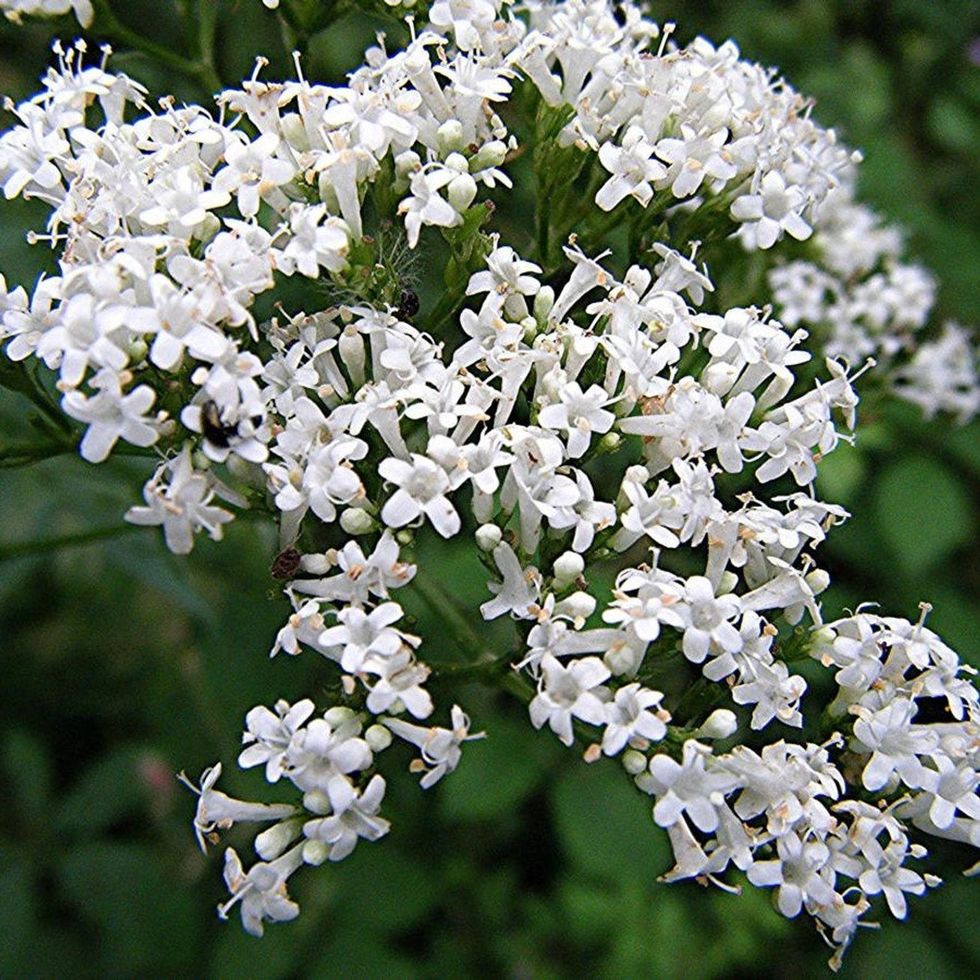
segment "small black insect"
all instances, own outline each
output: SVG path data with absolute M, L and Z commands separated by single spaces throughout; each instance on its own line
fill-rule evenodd
M 299 551 L 292 546 L 283 550 L 276 558 L 271 567 L 271 573 L 274 578 L 278 580 L 288 580 L 293 579 L 300 566 L 301 556 Z
M 212 399 L 201 405 L 201 421 L 202 433 L 207 441 L 219 448 L 228 448 L 231 438 L 237 435 L 237 425 L 230 425 L 222 421 L 219 407 Z
M 396 315 L 402 320 L 409 321 L 419 312 L 420 306 L 420 301 L 416 292 L 410 287 L 405 287 L 401 289 L 399 300 L 399 305 L 396 311 Z

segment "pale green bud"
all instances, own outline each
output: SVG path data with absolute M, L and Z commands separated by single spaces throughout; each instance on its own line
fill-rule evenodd
M 488 523 L 481 526 L 476 530 L 475 535 L 477 546 L 484 552 L 492 552 L 500 543 L 502 539 L 502 530 L 495 524 Z
M 340 523 L 343 530 L 347 533 L 353 535 L 360 535 L 368 533 L 375 527 L 374 519 L 362 508 L 347 508 L 340 514 Z

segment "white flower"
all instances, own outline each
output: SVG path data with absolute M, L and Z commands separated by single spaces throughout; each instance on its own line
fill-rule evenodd
M 226 918 L 231 908 L 240 903 L 243 927 L 251 936 L 262 937 L 264 930 L 264 921 L 278 922 L 289 921 L 299 916 L 299 906 L 287 897 L 286 884 L 289 877 L 303 862 L 301 847 L 297 847 L 271 862 L 257 862 L 246 874 L 236 852 L 229 847 L 225 854 L 224 877 L 233 897 L 218 908 L 221 919 Z
M 156 394 L 148 385 L 140 385 L 127 394 L 123 394 L 120 376 L 109 369 L 104 369 L 88 382 L 97 393 L 90 397 L 77 390 L 67 391 L 61 401 L 65 413 L 89 426 L 80 444 L 80 455 L 89 462 L 96 463 L 104 461 L 120 438 L 136 446 L 147 447 L 158 441 L 159 433 L 155 423 L 145 417 L 155 400 Z
M 785 231 L 798 240 L 806 240 L 813 231 L 800 214 L 805 204 L 803 192 L 797 187 L 788 184 L 778 170 L 770 170 L 763 176 L 757 193 L 742 195 L 736 198 L 731 207 L 732 216 L 741 223 L 739 233 L 748 248 L 769 249 Z
M 390 625 L 401 619 L 403 614 L 401 606 L 394 602 L 384 602 L 369 613 L 355 606 L 346 607 L 337 613 L 338 625 L 326 629 L 319 638 L 320 645 L 333 657 L 340 650 L 339 661 L 343 670 L 349 673 L 358 673 L 364 670 L 369 657 L 387 659 L 399 652 L 406 641 L 405 637 Z
M 536 570 L 530 569 L 525 570 L 520 564 L 514 551 L 509 544 L 502 542 L 493 549 L 493 559 L 502 576 L 502 582 L 488 582 L 488 588 L 496 597 L 483 603 L 479 608 L 484 620 L 491 620 L 508 613 L 519 619 L 531 618 L 540 598 L 540 577 L 535 574 Z
M 628 742 L 638 737 L 650 741 L 660 741 L 666 734 L 665 713 L 662 709 L 652 713 L 649 708 L 659 708 L 663 694 L 634 683 L 618 688 L 612 701 L 606 703 L 606 726 L 602 742 L 602 750 L 607 755 L 614 755 L 621 751 Z
M 938 735 L 926 726 L 913 726 L 911 721 L 917 709 L 913 700 L 897 698 L 875 712 L 863 706 L 855 706 L 854 711 L 858 717 L 854 724 L 854 734 L 857 752 L 870 752 L 871 756 L 862 773 L 862 782 L 866 789 L 873 791 L 883 789 L 895 772 L 906 785 L 914 788 L 923 786 L 927 775 L 919 756 L 932 752 L 938 745 Z
M 217 764 L 203 771 L 197 787 L 181 774 L 181 781 L 199 797 L 194 821 L 195 834 L 202 851 L 206 849 L 206 843 L 216 841 L 216 830 L 225 830 L 240 822 L 263 822 L 285 819 L 297 812 L 297 808 L 287 804 L 271 804 L 247 802 L 232 798 L 214 788 L 222 770 L 221 763 Z
M 826 868 L 829 872 L 830 852 L 826 844 L 819 840 L 802 840 L 793 830 L 777 838 L 776 845 L 778 857 L 774 860 L 756 861 L 747 869 L 747 876 L 750 882 L 759 887 L 769 887 L 778 886 L 777 907 L 784 916 L 791 918 L 799 914 L 805 901 L 821 907 L 833 904 L 835 897 L 833 887 L 821 874 Z
M 412 763 L 412 770 L 424 773 L 420 783 L 423 789 L 431 787 L 445 775 L 455 770 L 461 758 L 461 744 L 466 741 L 483 738 L 485 733 L 469 733 L 469 719 L 458 705 L 453 705 L 451 713 L 452 728 L 431 727 L 426 728 L 393 718 L 382 718 L 383 724 L 401 738 L 420 748 L 422 758 Z
M 666 828 L 673 826 L 686 813 L 697 828 L 706 833 L 712 833 L 718 826 L 718 811 L 723 795 L 735 787 L 735 783 L 731 776 L 719 769 L 706 769 L 706 760 L 712 757 L 710 748 L 690 739 L 684 743 L 682 764 L 663 754 L 655 755 L 649 762 L 650 788 L 658 797 L 652 814 L 657 825 Z
M 208 474 L 194 471 L 189 449 L 185 448 L 177 457 L 161 466 L 144 487 L 143 494 L 147 506 L 133 506 L 126 513 L 124 519 L 134 524 L 150 526 L 162 525 L 167 546 L 174 554 L 188 554 L 192 550 L 194 534 L 199 530 L 204 529 L 213 540 L 221 540 L 223 533 L 223 525 L 232 520 L 234 515 L 225 509 L 211 503 L 219 484 Z
M 603 211 L 610 211 L 626 197 L 633 196 L 644 208 L 653 196 L 653 182 L 667 176 L 667 169 L 653 157 L 654 147 L 647 139 L 641 127 L 630 125 L 623 136 L 621 147 L 607 141 L 600 147 L 598 156 L 600 162 L 612 175 L 597 192 L 595 202 Z
M 412 177 L 410 186 L 411 196 L 403 200 L 399 206 L 399 213 L 404 214 L 409 245 L 414 248 L 417 244 L 422 225 L 453 227 L 462 223 L 462 218 L 459 212 L 437 193 L 452 181 L 456 175 L 452 170 L 441 168 L 428 172 L 419 171 Z
M 388 832 L 391 823 L 377 815 L 384 797 L 386 786 L 384 778 L 376 773 L 362 791 L 356 791 L 352 801 L 342 812 L 323 818 L 308 821 L 304 826 L 304 833 L 308 840 L 322 843 L 329 846 L 328 855 L 331 861 L 340 861 L 352 852 L 360 838 L 371 841 L 378 840 Z
M 598 657 L 584 657 L 572 660 L 566 668 L 552 655 L 546 654 L 541 660 L 538 693 L 529 705 L 530 720 L 538 730 L 546 723 L 565 745 L 571 745 L 574 740 L 572 725 L 573 717 L 594 725 L 602 725 L 606 719 L 604 703 L 595 690 L 610 677 L 610 671 Z
M 547 429 L 563 432 L 566 436 L 568 456 L 573 459 L 582 456 L 589 447 L 593 433 L 604 434 L 610 430 L 615 420 L 615 415 L 604 407 L 612 402 L 604 389 L 594 384 L 584 393 L 577 382 L 570 382 L 559 390 L 559 403 L 547 405 L 541 409 L 538 419 L 540 425 Z
M 382 508 L 381 518 L 389 527 L 400 528 L 424 515 L 429 519 L 439 534 L 447 538 L 459 533 L 461 524 L 459 516 L 446 494 L 450 489 L 450 482 L 445 470 L 429 458 L 413 453 L 411 463 L 395 458 L 384 459 L 377 469 L 382 478 L 399 487 Z
M 683 648 L 685 656 L 694 663 L 702 663 L 713 645 L 724 651 L 737 652 L 742 647 L 742 636 L 731 621 L 741 613 L 741 604 L 737 596 L 729 594 L 716 597 L 714 588 L 709 580 L 703 576 L 691 576 L 685 583 L 683 595 L 685 621 Z

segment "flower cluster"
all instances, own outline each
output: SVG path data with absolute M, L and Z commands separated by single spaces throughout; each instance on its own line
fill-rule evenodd
M 856 380 L 874 356 L 895 365 L 895 386 L 929 410 L 976 411 L 978 389 L 966 337 L 954 329 L 899 361 L 932 305 L 932 278 L 900 260 L 898 238 L 853 201 L 855 156 L 810 118 L 807 102 L 770 72 L 702 39 L 681 48 L 629 3 L 532 0 L 510 11 L 488 0 L 439 0 L 404 51 L 371 50 L 343 88 L 260 76 L 218 96 L 218 111 L 165 99 L 154 109 L 137 83 L 62 49 L 38 96 L 16 107 L 17 125 L 0 136 L 0 180 L 6 197 L 31 196 L 51 206 L 45 239 L 59 251 L 60 271 L 27 291 L 0 283 L 0 338 L 11 361 L 38 360 L 54 373 L 63 413 L 84 426 L 78 451 L 94 464 L 125 442 L 158 463 L 128 521 L 161 527 L 171 551 L 187 554 L 201 530 L 214 538 L 246 506 L 278 520 L 281 552 L 273 568 L 294 607 L 271 652 L 314 652 L 336 665 L 335 703 L 323 710 L 308 700 L 249 711 L 239 764 L 294 785 L 295 804 L 245 803 L 216 790 L 220 764 L 201 776 L 196 827 L 202 845 L 237 822 L 266 822 L 249 871 L 229 848 L 224 876 L 250 933 L 299 913 L 285 886 L 299 868 L 338 859 L 388 832 L 378 758 L 397 737 L 420 750 L 411 767 L 426 789 L 455 768 L 470 734 L 467 716 L 453 704 L 448 727 L 417 725 L 440 711 L 425 683 L 438 668 L 392 595 L 425 575 L 414 559 L 416 536 L 471 537 L 492 576 L 481 616 L 513 620 L 517 650 L 474 652 L 498 679 L 502 663 L 525 696 L 532 725 L 584 746 L 586 760 L 613 756 L 654 800 L 653 821 L 669 833 L 677 864 L 666 878 L 719 878 L 732 865 L 757 886 L 778 888 L 777 908 L 788 917 L 806 909 L 836 948 L 846 946 L 878 893 L 896 916 L 934 879 L 904 866 L 925 853 L 907 829 L 978 843 L 977 696 L 956 656 L 923 626 L 864 614 L 823 626 L 818 598 L 830 581 L 812 553 L 846 511 L 813 495 L 818 463 L 855 428 Z M 817 261 L 771 262 L 775 306 L 718 307 L 710 272 L 694 260 L 732 239 L 743 252 L 777 254 L 785 237 L 812 246 Z M 810 654 L 840 685 L 821 742 L 785 740 L 803 729 L 807 681 L 793 666 Z M 537 195 L 532 247 L 506 242 L 491 221 L 507 204 L 529 149 Z M 425 313 L 407 270 L 413 250 L 445 268 L 442 297 Z M 948 705 L 942 721 L 912 722 L 923 701 Z M 589 584 L 594 568 L 613 567 L 611 595 Z M 817 358 L 806 329 L 830 325 Z M 741 744 L 716 754 L 708 743 L 736 736 Z M 527 130 L 504 122 L 531 107 Z M 950 362 L 959 365 L 953 390 L 943 385 Z M 628 232 L 628 256 L 609 235 Z
M 0 11 L 11 21 L 19 24 L 23 16 L 56 17 L 72 12 L 83 27 L 89 26 L 93 20 L 94 12 L 91 0 L 0 0 Z

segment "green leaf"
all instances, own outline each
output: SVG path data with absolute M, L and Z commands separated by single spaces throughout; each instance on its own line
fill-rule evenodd
M 98 842 L 74 849 L 60 868 L 60 883 L 65 895 L 80 915 L 98 928 L 99 940 L 92 947 L 102 953 L 98 971 L 103 975 L 130 975 L 141 973 L 158 976 L 183 972 L 194 967 L 195 951 L 201 920 L 199 903 L 178 876 L 176 868 L 169 868 L 151 848 L 142 844 Z
M 665 833 L 653 824 L 650 801 L 631 785 L 629 778 L 615 761 L 603 760 L 590 766 L 583 765 L 571 769 L 556 786 L 552 795 L 554 814 L 561 842 L 568 857 L 584 872 L 604 879 L 640 881 L 652 886 L 655 881 L 671 864 L 669 844 Z
M 901 569 L 908 574 L 922 574 L 960 545 L 970 540 L 972 533 L 970 500 L 966 490 L 946 467 L 924 455 L 900 460 L 889 467 L 878 483 L 875 511 L 878 530 Z
M 848 502 L 853 500 L 865 477 L 866 471 L 866 458 L 854 447 L 842 442 L 834 451 L 820 462 L 817 475 L 817 487 L 823 499 L 839 502 Z
M 44 815 L 51 797 L 51 767 L 46 749 L 43 743 L 33 735 L 18 730 L 5 735 L 2 747 L 3 769 L 8 787 L 19 804 L 17 815 L 27 823 L 34 823 L 45 819 Z
M 139 767 L 145 752 L 132 747 L 123 747 L 98 760 L 78 779 L 55 813 L 55 827 L 61 831 L 95 831 L 104 829 L 126 816 L 139 811 L 145 795 Z
M 483 820 L 513 810 L 534 790 L 547 770 L 545 757 L 553 757 L 552 746 L 540 735 L 536 735 L 526 726 L 504 716 L 493 720 L 486 739 L 466 744 L 464 763 L 441 784 L 440 809 L 445 818 L 460 820 Z

